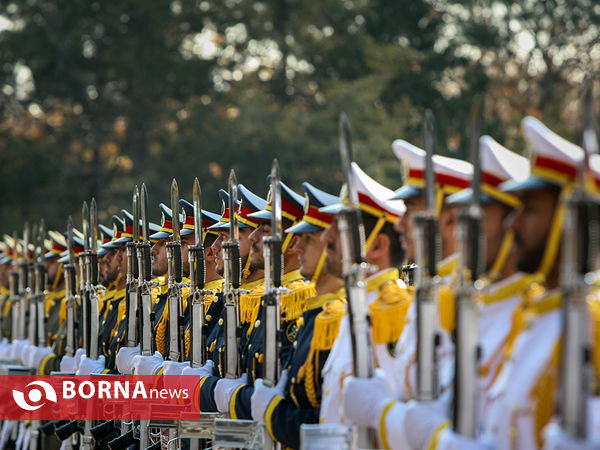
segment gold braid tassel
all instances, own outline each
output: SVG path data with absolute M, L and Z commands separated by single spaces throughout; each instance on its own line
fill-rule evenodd
M 3 317 L 8 317 L 8 316 L 10 312 L 11 304 L 11 300 L 7 298 L 4 304 L 5 306 L 4 305 Z
M 185 358 L 187 359 L 189 354 L 191 337 L 190 334 L 190 328 L 189 324 L 186 328 L 184 335 L 184 348 Z
M 158 324 L 157 323 L 155 331 L 156 337 L 156 350 L 160 352 L 165 357 L 165 337 L 167 328 L 168 316 L 169 318 L 168 302 L 169 300 L 167 299 L 164 309 Z
M 595 380 L 593 392 L 598 396 L 600 392 L 600 300 L 592 296 L 588 296 L 588 308 L 591 321 L 591 326 L 592 340 L 595 344 L 592 350 L 592 358 L 595 376 Z
M 240 295 L 240 317 L 241 323 L 252 323 L 255 321 L 258 314 L 258 310 L 260 305 L 260 301 L 264 293 L 265 287 L 263 282 L 254 288 L 247 294 Z
M 62 326 L 66 318 L 66 307 L 67 301 L 66 296 L 62 298 L 60 307 L 59 312 L 59 326 Z
M 292 292 L 281 296 L 281 321 L 284 322 L 296 320 L 301 317 L 306 308 L 307 299 L 316 295 L 316 290 L 313 284 L 300 280 L 286 284 L 285 288 L 292 290 Z
M 409 291 L 400 287 L 396 281 L 393 280 L 378 287 L 379 297 L 369 306 L 374 344 L 384 344 L 393 343 L 397 341 L 407 321 L 407 313 L 411 303 L 411 296 Z

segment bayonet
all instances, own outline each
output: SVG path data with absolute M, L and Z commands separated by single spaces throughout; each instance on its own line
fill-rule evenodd
M 132 236 L 136 239 L 126 243 L 126 250 L 128 266 L 127 273 L 127 309 L 126 313 L 127 321 L 127 346 L 132 347 L 136 346 L 138 342 L 137 329 L 138 287 L 138 280 L 139 276 L 136 250 L 137 240 L 139 240 L 139 224 L 138 220 L 139 198 L 139 192 L 137 184 L 132 195 L 132 214 L 133 218 L 132 225 Z
M 431 111 L 426 109 L 424 117 L 424 138 L 426 154 L 425 167 L 425 186 L 424 191 L 425 211 L 414 215 L 415 245 L 418 268 L 416 280 L 417 326 L 417 400 L 422 401 L 432 401 L 438 396 L 436 348 L 438 339 L 436 330 L 437 310 L 437 263 L 439 259 L 439 241 L 436 198 L 435 191 L 435 179 L 433 167 L 433 156 L 435 144 L 434 119 Z
M 44 220 L 42 218 L 41 220 L 38 232 L 38 242 L 36 264 L 36 283 L 37 311 L 37 335 L 38 339 L 37 346 L 44 347 L 47 345 L 45 329 L 45 293 L 47 282 L 47 273 L 44 261 L 44 245 L 46 237 L 46 233 Z
M 137 246 L 138 269 L 139 277 L 138 288 L 141 294 L 141 307 L 140 324 L 141 328 L 139 332 L 140 338 L 140 350 L 142 355 L 151 356 L 154 352 L 152 334 L 151 311 L 152 313 L 152 278 L 151 247 L 149 237 L 148 202 L 148 194 L 144 182 L 141 187 L 140 199 L 140 206 L 142 226 L 142 231 L 141 242 Z
M 20 282 L 19 278 L 18 249 L 17 234 L 15 230 L 12 239 L 12 269 L 10 273 L 9 286 L 10 286 L 11 312 L 11 340 L 14 341 L 20 338 L 19 333 L 19 310 L 21 305 L 19 300 L 20 296 L 19 289 Z
M 37 343 L 36 335 L 37 317 L 36 319 L 37 311 L 36 304 L 37 300 L 35 287 L 37 282 L 36 281 L 35 257 L 37 250 L 37 241 L 38 237 L 37 232 L 37 225 L 35 222 L 32 227 L 31 234 L 32 241 L 30 245 L 33 245 L 34 264 L 29 264 L 28 271 L 29 287 L 28 292 L 29 302 L 29 315 L 27 323 L 28 331 L 28 338 L 29 344 L 35 346 Z M 27 250 L 27 257 L 29 257 L 29 247 Z
M 208 293 L 204 290 L 205 284 L 205 264 L 203 242 L 202 211 L 201 208 L 201 190 L 199 182 L 195 177 L 193 189 L 194 229 L 195 245 L 189 248 L 190 280 L 193 291 L 193 295 L 191 307 L 190 336 L 191 335 L 189 355 L 191 367 L 201 367 L 204 363 L 204 346 L 205 302 L 205 295 Z
M 225 347 L 225 378 L 237 378 L 240 374 L 240 365 L 238 349 L 239 345 L 239 325 L 240 321 L 239 310 L 239 290 L 241 282 L 241 262 L 239 250 L 239 234 L 237 222 L 238 193 L 237 188 L 237 181 L 234 170 L 232 168 L 228 181 L 230 228 L 230 239 L 223 244 L 224 266 L 224 273 L 225 283 L 224 287 Z
M 87 202 L 84 200 L 82 207 L 82 226 L 84 246 L 84 252 L 80 256 L 80 270 L 82 281 L 82 293 L 81 291 L 82 301 L 83 344 L 86 354 L 91 357 L 90 339 L 91 331 L 90 291 L 90 261 L 89 257 L 90 245 L 90 239 L 89 210 Z
M 75 330 L 75 323 L 77 299 L 77 287 L 76 280 L 75 259 L 73 245 L 73 221 L 69 215 L 67 229 L 67 246 L 69 257 L 69 263 L 64 266 L 64 271 L 66 290 L 66 319 L 67 327 L 65 353 L 68 356 L 73 356 L 75 352 L 75 347 L 78 341 Z
M 481 111 L 479 97 L 473 101 L 470 123 L 470 155 L 474 170 L 472 182 L 472 198 L 470 204 L 459 212 L 457 234 L 459 249 L 459 265 L 456 307 L 456 326 L 455 367 L 453 401 L 453 428 L 456 433 L 474 438 L 477 430 L 477 390 L 472 388 L 478 384 L 478 344 L 479 334 L 478 330 L 479 318 L 477 300 L 483 283 L 479 279 L 482 269 L 484 244 L 481 229 L 482 214 L 480 204 L 480 150 L 479 146 L 480 132 L 479 124 Z
M 30 233 L 28 222 L 25 222 L 23 234 L 22 251 L 22 261 L 19 267 L 20 272 L 19 279 L 20 282 L 19 293 L 18 324 L 17 334 L 22 341 L 26 336 L 27 324 L 26 317 L 27 303 L 29 292 L 28 286 L 30 281 L 29 276 L 29 239 Z
M 89 232 L 90 236 L 90 248 L 87 256 L 88 262 L 88 294 L 90 319 L 89 323 L 90 329 L 89 341 L 90 349 L 90 358 L 97 359 L 99 352 L 99 346 L 98 337 L 100 332 L 99 327 L 99 319 L 98 288 L 100 290 L 98 273 L 99 269 L 98 265 L 97 244 L 97 205 L 94 197 L 90 204 L 90 211 L 89 220 L 90 228 Z
M 264 330 L 263 338 L 264 358 L 264 370 L 263 377 L 266 385 L 271 386 L 277 382 L 280 372 L 279 368 L 280 364 L 279 358 L 281 342 L 279 337 L 280 333 L 280 299 L 283 289 L 281 289 L 283 268 L 281 209 L 281 186 L 278 161 L 274 158 L 270 177 L 271 207 L 271 236 L 263 236 L 263 252 L 265 268 L 265 294 L 262 298 Z
M 177 183 L 174 178 L 171 185 L 171 203 L 173 231 L 172 241 L 167 244 L 167 255 L 169 262 L 168 284 L 169 288 L 168 300 L 169 316 L 169 352 L 168 359 L 174 361 L 181 361 L 183 354 L 182 350 L 183 324 L 183 319 L 181 313 L 183 309 L 181 304 L 182 300 L 182 293 L 179 285 L 182 279 L 182 271 L 181 248 L 179 229 L 179 192 Z

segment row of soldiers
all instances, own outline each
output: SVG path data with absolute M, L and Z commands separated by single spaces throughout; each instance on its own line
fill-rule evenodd
M 176 183 L 172 185 L 171 208 L 161 202 L 162 225 L 148 224 L 146 187 L 134 195 L 133 209 L 112 218 L 112 229 L 84 219 L 83 231 L 50 232 L 44 262 L 49 283 L 44 295 L 45 329 L 41 340 L 27 339 L 10 323 L 20 292 L 9 291 L 9 274 L 18 269 L 19 259 L 41 261 L 41 252 L 30 255 L 29 245 L 5 236 L 0 272 L 4 339 L 0 345 L 0 355 L 44 374 L 58 372 L 196 376 L 198 381 L 191 402 L 203 414 L 256 423 L 265 430 L 261 445 L 295 448 L 350 448 L 463 449 L 600 448 L 600 302 L 596 288 L 600 156 L 591 154 L 596 144 L 592 126 L 587 126 L 584 149 L 562 138 L 533 117 L 524 118 L 521 129 L 533 152 L 530 161 L 473 129 L 471 162 L 434 154 L 432 117 L 425 115 L 424 150 L 400 139 L 392 143 L 393 154 L 405 165 L 405 184 L 394 192 L 371 178 L 353 161 L 348 124 L 341 119 L 340 144 L 345 185 L 338 197 L 303 182 L 304 197 L 280 181 L 276 163 L 268 180 L 269 194 L 265 201 L 231 177 L 227 191 L 218 191 L 224 207 L 220 216 L 201 209 L 197 183 L 193 203 L 178 198 Z M 147 423 L 75 424 L 58 421 L 44 425 L 65 441 L 63 447 L 73 445 L 73 433 L 81 432 L 80 446 L 106 448 L 149 447 L 152 443 Z M 17 447 L 26 449 L 37 431 L 35 424 L 20 424 Z M 184 442 L 171 429 L 167 443 L 159 439 L 155 446 L 207 446 L 207 440 Z M 98 254 L 97 280 L 84 274 L 89 264 L 72 265 L 92 254 Z M 85 291 L 97 298 L 97 308 L 84 309 Z M 14 423 L 4 422 L 0 444 L 5 445 Z M 66 268 L 72 266 L 81 285 L 74 284 Z M 78 337 L 73 341 L 73 323 L 81 323 Z M 90 323 L 98 319 L 97 339 Z

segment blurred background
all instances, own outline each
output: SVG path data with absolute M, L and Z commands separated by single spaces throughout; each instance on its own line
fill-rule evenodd
M 24 220 L 36 221 L 43 216 L 50 228 L 64 230 L 69 213 L 79 228 L 82 201 L 96 196 L 103 224 L 122 208 L 130 209 L 133 185 L 144 181 L 148 186 L 152 220 L 160 222 L 158 202 L 169 203 L 169 185 L 176 176 L 182 197 L 190 200 L 194 176 L 201 181 L 204 208 L 220 212 L 217 190 L 225 186 L 228 173 L 234 167 L 239 182 L 266 197 L 266 177 L 273 157 L 279 157 L 283 181 L 299 191 L 304 180 L 337 194 L 342 177 L 339 167 L 337 122 L 340 111 L 346 111 L 352 124 L 356 159 L 367 172 L 393 189 L 402 183 L 400 164 L 391 152 L 392 139 L 403 138 L 422 146 L 421 121 L 424 108 L 431 108 L 436 116 L 438 153 L 465 158 L 471 100 L 479 93 L 485 100 L 483 131 L 514 151 L 525 152 L 519 121 L 528 113 L 539 118 L 551 128 L 576 143 L 581 143 L 583 80 L 600 68 L 600 4 L 594 0 L 447 1 L 443 0 L 120 0 L 22 0 L 0 1 L 0 233 L 21 229 Z

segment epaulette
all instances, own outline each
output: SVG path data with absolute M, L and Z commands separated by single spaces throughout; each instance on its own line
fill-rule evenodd
M 407 321 L 407 313 L 414 295 L 414 289 L 401 287 L 397 280 L 391 280 L 378 287 L 378 297 L 369 307 L 374 344 L 386 344 L 396 342 L 399 338 Z
M 284 287 L 292 291 L 281 296 L 281 321 L 291 321 L 296 320 L 301 317 L 306 308 L 307 299 L 316 295 L 314 284 L 304 280 L 299 280 L 288 283 Z
M 336 338 L 339 332 L 339 328 L 342 318 L 346 312 L 345 290 L 343 288 L 334 293 L 326 294 L 332 298 L 323 305 L 323 310 L 319 313 L 315 319 L 313 338 L 310 347 L 320 351 L 331 349 Z
M 11 309 L 11 299 L 9 298 L 7 298 L 4 304 L 4 309 L 2 313 L 3 317 L 8 317 L 10 313 Z

